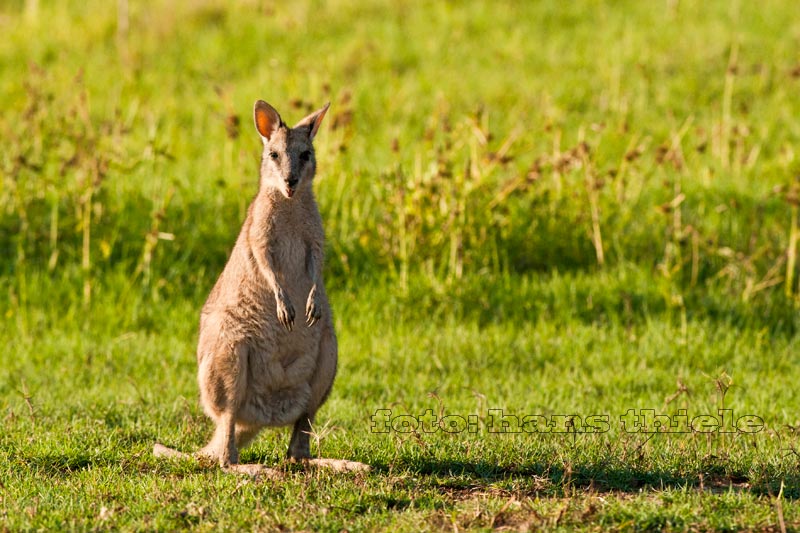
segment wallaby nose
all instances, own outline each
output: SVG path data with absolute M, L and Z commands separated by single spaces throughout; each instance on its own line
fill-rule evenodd
M 294 188 L 296 185 L 298 181 L 299 180 L 295 178 L 291 178 L 285 181 L 290 188 Z

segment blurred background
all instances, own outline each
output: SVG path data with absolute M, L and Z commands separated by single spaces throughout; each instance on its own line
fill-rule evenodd
M 266 98 L 291 123 L 330 100 L 333 106 L 319 141 L 318 194 L 328 235 L 328 274 L 336 284 L 390 279 L 404 293 L 414 275 L 455 286 L 463 276 L 510 276 L 532 272 L 595 270 L 632 262 L 663 281 L 665 306 L 683 298 L 683 291 L 719 285 L 745 301 L 766 293 L 796 294 L 793 278 L 798 126 L 798 24 L 779 9 L 762 10 L 746 2 L 571 3 L 549 2 L 212 2 L 61 2 L 5 0 L 0 8 L 2 183 L 0 193 L 3 290 L 11 310 L 34 299 L 23 279 L 41 274 L 58 281 L 64 304 L 88 305 L 93 291 L 104 291 L 110 270 L 154 297 L 203 291 L 221 269 L 257 183 L 259 141 L 252 128 L 252 101 Z

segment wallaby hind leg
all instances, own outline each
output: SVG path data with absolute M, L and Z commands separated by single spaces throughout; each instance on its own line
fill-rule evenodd
M 338 459 L 310 458 L 310 434 L 312 430 L 311 426 L 317 409 L 325 402 L 330 391 L 336 374 L 338 356 L 336 339 L 331 323 L 324 325 L 324 330 L 321 337 L 317 369 L 311 381 L 311 396 L 308 407 L 308 412 L 302 415 L 295 424 L 287 455 L 291 460 L 302 460 L 307 464 L 311 466 L 328 468 L 338 472 L 351 471 L 359 471 L 363 472 L 371 470 L 371 466 L 358 462 Z
M 310 383 L 311 391 L 307 409 L 312 424 L 317 411 L 327 399 L 332 387 L 337 372 L 338 352 L 337 341 L 330 320 L 325 326 L 320 339 L 319 352 L 317 363 L 317 367 Z
M 309 416 L 303 415 L 295 424 L 287 455 L 290 460 L 295 461 L 299 460 L 310 466 L 327 468 L 337 472 L 355 471 L 358 472 L 366 472 L 371 470 L 370 466 L 360 462 L 338 459 L 316 458 L 311 458 L 310 453 L 310 445 L 309 440 L 311 429 L 311 420 Z
M 215 431 L 213 436 L 207 445 L 197 452 L 197 455 L 208 457 L 219 462 L 220 466 L 224 467 L 238 463 L 238 452 L 235 441 L 235 415 L 232 413 L 225 413 L 217 418 Z
M 311 380 L 311 393 L 306 412 L 302 414 L 295 424 L 287 453 L 287 457 L 291 459 L 305 459 L 310 457 L 310 450 L 309 437 L 316 412 L 326 399 L 331 389 L 336 372 L 337 364 L 337 343 L 332 326 L 329 322 L 323 325 L 324 329 L 321 336 L 316 370 Z
M 214 421 L 216 425 L 214 435 L 207 445 L 197 453 L 218 461 L 222 467 L 238 463 L 238 452 L 236 440 L 236 417 L 246 392 L 246 384 L 248 351 L 245 343 L 239 343 L 232 350 L 208 354 L 201 363 L 198 376 L 201 392 L 201 401 L 206 412 Z
M 310 443 L 311 421 L 309 415 L 303 414 L 295 423 L 288 450 L 287 455 L 288 458 L 294 460 L 307 459 L 311 457 L 310 452 Z

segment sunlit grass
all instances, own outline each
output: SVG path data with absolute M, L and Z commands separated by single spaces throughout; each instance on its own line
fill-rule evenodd
M 434 2 L 129 2 L 128 31 L 119 27 L 119 2 L 18 2 L 0 4 L 0 178 L 0 344 L 0 410 L 5 430 L 0 437 L 0 524 L 9 529 L 432 529 L 508 528 L 769 529 L 800 527 L 796 440 L 798 295 L 796 270 L 800 26 L 791 3 L 665 2 Z M 280 480 L 247 481 L 195 463 L 155 460 L 149 451 L 156 440 L 189 451 L 201 446 L 212 428 L 198 407 L 194 352 L 199 308 L 226 259 L 257 184 L 258 140 L 251 125 L 252 102 L 259 97 L 270 101 L 290 123 L 329 100 L 333 107 L 316 141 L 320 168 L 316 187 L 328 238 L 326 274 L 340 346 L 340 368 L 333 394 L 320 414 L 319 454 L 371 463 L 372 474 L 342 476 L 282 464 L 288 433 L 267 430 L 242 457 L 284 469 Z M 660 414 L 716 415 L 719 409 L 760 417 L 766 427 L 756 434 L 649 435 L 624 431 L 618 419 L 630 409 L 651 409 Z M 608 415 L 609 431 L 596 434 L 496 434 L 488 430 L 489 408 L 517 416 Z M 371 416 L 381 408 L 398 415 L 448 414 L 477 417 L 477 433 L 373 432 Z

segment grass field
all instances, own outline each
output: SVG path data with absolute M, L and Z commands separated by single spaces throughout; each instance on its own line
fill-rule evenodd
M 527 530 L 800 530 L 800 386 L 797 257 L 800 193 L 800 22 L 793 2 L 653 1 L 581 2 L 181 1 L 124 2 L 0 1 L 0 346 L 0 530 Z M 202 445 L 213 429 L 199 407 L 194 354 L 199 310 L 226 259 L 257 186 L 259 144 L 250 113 L 257 97 L 271 102 L 290 123 L 330 100 L 333 104 L 317 139 L 317 193 L 328 238 L 325 275 L 339 339 L 340 367 L 332 395 L 317 419 L 312 452 L 372 464 L 370 474 L 337 474 L 284 463 L 288 430 L 265 431 L 241 458 L 280 468 L 278 479 L 248 479 L 198 462 L 155 459 L 150 452 L 156 440 L 189 452 Z M 668 415 L 678 432 L 655 434 L 655 415 Z

